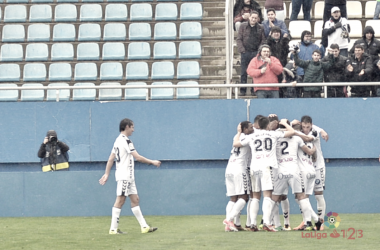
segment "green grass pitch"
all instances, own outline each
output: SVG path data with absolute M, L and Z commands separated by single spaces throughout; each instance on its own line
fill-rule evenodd
M 137 220 L 132 216 L 121 216 L 119 228 L 128 233 L 124 235 L 108 235 L 110 217 L 51 217 L 17 218 L 0 218 L 0 249 L 68 249 L 72 250 L 93 249 L 205 249 L 319 249 L 379 249 L 380 239 L 377 232 L 380 227 L 380 214 L 339 214 L 341 222 L 336 231 L 341 235 L 337 238 L 330 237 L 332 229 L 324 230 L 319 233 L 326 233 L 327 238 L 302 238 L 302 232 L 296 231 L 289 232 L 285 231 L 275 233 L 263 232 L 224 232 L 224 227 L 222 223 L 224 216 L 219 215 L 201 216 L 145 216 L 148 223 L 159 228 L 155 233 L 141 234 Z M 297 226 L 301 219 L 301 215 L 290 215 L 291 226 Z M 342 230 L 346 230 L 346 236 L 344 239 Z M 244 224 L 246 217 L 242 216 L 241 220 Z M 360 234 L 358 230 L 363 230 L 361 239 Z M 351 235 L 355 229 L 355 233 Z M 350 235 L 352 239 L 348 239 Z

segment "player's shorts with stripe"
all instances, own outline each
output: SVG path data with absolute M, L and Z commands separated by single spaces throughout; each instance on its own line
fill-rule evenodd
M 300 193 L 304 192 L 304 183 L 300 172 L 299 171 L 295 172 L 283 172 L 279 169 L 278 171 L 274 178 L 274 187 L 273 194 L 276 195 L 287 195 L 288 193 L 288 187 L 292 188 L 292 193 Z
M 315 180 L 314 191 L 321 191 L 325 190 L 325 174 L 326 176 L 325 168 L 321 168 L 316 170 L 316 175 Z
M 230 173 L 225 175 L 225 179 L 227 192 L 226 195 L 229 196 L 234 196 L 238 195 L 249 194 L 250 190 L 249 174 L 245 173 L 238 173 L 234 174 Z
M 310 195 L 312 195 L 314 190 L 315 182 L 315 178 L 316 176 L 315 171 L 311 172 L 307 171 L 301 171 L 301 173 L 304 183 L 305 194 Z
M 277 169 L 268 166 L 259 170 L 253 171 L 251 174 L 251 178 L 252 192 L 258 192 L 262 191 L 273 190 L 274 184 L 274 175 L 276 174 L 277 170 Z
M 128 196 L 132 194 L 137 194 L 137 190 L 136 186 L 135 181 L 120 180 L 118 181 L 117 182 L 117 186 L 116 195 L 119 196 Z

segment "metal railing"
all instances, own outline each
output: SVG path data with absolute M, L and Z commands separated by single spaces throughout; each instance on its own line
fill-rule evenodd
M 234 34 L 233 25 L 233 14 L 234 0 L 226 0 L 225 5 L 225 25 L 226 47 L 226 79 L 225 83 L 229 85 L 232 81 L 233 63 L 234 54 L 233 47 Z M 228 95 L 228 99 L 232 98 Z

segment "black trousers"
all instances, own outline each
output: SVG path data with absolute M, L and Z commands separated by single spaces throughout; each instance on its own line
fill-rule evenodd
M 240 78 L 241 83 L 247 83 L 247 71 L 246 73 L 249 64 L 252 59 L 257 55 L 257 51 L 253 52 L 249 52 L 241 53 L 241 80 Z M 240 88 L 240 93 L 245 94 L 246 92 L 246 88 Z

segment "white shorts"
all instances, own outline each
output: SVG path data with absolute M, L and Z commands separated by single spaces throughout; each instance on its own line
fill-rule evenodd
M 273 190 L 274 184 L 274 176 L 277 171 L 277 169 L 273 169 L 272 167 L 265 167 L 265 168 L 261 170 L 253 171 L 251 178 L 252 192 L 258 192 L 262 191 Z
M 293 172 L 295 173 L 285 172 L 287 173 L 278 172 L 275 176 L 274 187 L 273 194 L 276 195 L 287 195 L 288 193 L 288 187 L 290 186 L 292 190 L 292 194 L 305 192 L 304 191 L 304 184 L 303 179 L 300 172 Z
M 311 195 L 313 194 L 315 179 L 316 176 L 315 171 L 311 172 L 307 171 L 301 171 L 302 178 L 304 182 L 304 186 L 305 194 L 307 195 Z
M 225 182 L 227 191 L 226 195 L 229 196 L 234 196 L 246 194 L 249 194 L 250 190 L 250 186 L 249 175 L 246 173 L 240 173 L 236 174 L 226 174 L 225 178 Z
M 137 190 L 136 186 L 135 181 L 120 180 L 118 181 L 117 182 L 117 186 L 116 195 L 119 196 L 128 196 L 132 194 L 137 194 Z
M 320 168 L 322 169 L 315 170 L 316 174 L 315 180 L 314 191 L 321 191 L 325 190 L 325 177 L 326 173 L 325 172 L 325 168 Z

